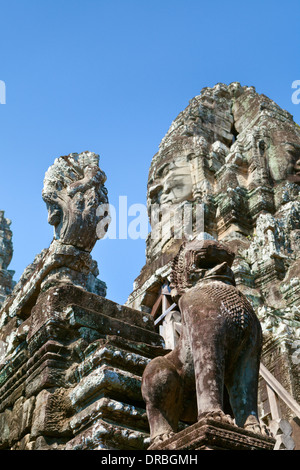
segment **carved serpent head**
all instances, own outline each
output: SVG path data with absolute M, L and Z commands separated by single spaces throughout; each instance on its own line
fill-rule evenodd
M 92 250 L 97 240 L 96 228 L 100 218 L 97 214 L 97 210 L 100 204 L 108 204 L 107 191 L 104 185 L 106 179 L 106 175 L 99 167 L 99 155 L 91 152 L 84 152 L 80 154 L 75 153 L 57 158 L 54 163 L 48 170 L 45 176 L 42 196 L 47 205 L 48 213 L 48 222 L 54 226 L 55 238 L 65 244 L 74 246 L 89 252 Z

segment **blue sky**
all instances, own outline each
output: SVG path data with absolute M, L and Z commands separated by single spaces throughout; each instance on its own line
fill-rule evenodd
M 18 280 L 24 269 L 42 249 L 49 246 L 53 232 L 47 221 L 47 211 L 41 196 L 44 174 L 57 156 L 88 150 L 101 154 L 100 166 L 106 172 L 110 203 L 118 208 L 118 196 L 127 196 L 129 206 L 134 203 L 145 204 L 147 179 L 150 162 L 172 121 L 205 86 L 238 81 L 243 85 L 255 86 L 259 93 L 264 93 L 293 115 L 296 122 L 300 123 L 300 106 L 292 103 L 292 82 L 300 80 L 299 59 L 300 33 L 300 0 L 273 1 L 267 0 L 254 1 L 149 0 L 1 0 L 0 5 L 0 46 L 1 50 L 0 75 L 6 86 L 6 105 L 0 105 L 0 207 L 12 221 L 14 256 L 9 268 L 16 271 L 14 279 Z M 100 276 L 108 285 L 108 298 L 121 303 L 125 302 L 145 261 L 145 239 L 127 240 L 99 240 L 93 251 L 93 257 L 99 262 Z

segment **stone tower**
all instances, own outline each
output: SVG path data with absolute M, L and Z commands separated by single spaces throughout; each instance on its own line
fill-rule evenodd
M 300 314 L 300 264 L 297 256 L 300 246 L 300 128 L 291 115 L 266 96 L 258 94 L 254 87 L 242 86 L 238 83 L 227 85 L 219 83 L 212 88 L 204 88 L 174 120 L 152 160 L 149 173 L 147 194 L 148 210 L 152 231 L 148 236 L 146 250 L 146 263 L 134 284 L 134 289 L 127 302 L 129 306 L 152 314 L 158 319 L 164 307 L 158 302 L 161 294 L 168 308 L 172 302 L 168 296 L 168 286 L 172 260 L 183 239 L 202 238 L 212 238 L 225 243 L 236 253 L 233 269 L 238 287 L 250 300 L 262 323 L 264 335 L 264 363 L 299 404 L 300 398 L 299 376 Z M 180 312 L 173 308 L 173 318 L 171 311 L 160 323 L 160 332 L 172 330 L 175 337 L 180 330 Z M 265 390 L 262 386 L 261 397 L 261 416 L 267 420 L 270 412 Z M 285 415 L 296 429 L 299 419 L 282 403 Z

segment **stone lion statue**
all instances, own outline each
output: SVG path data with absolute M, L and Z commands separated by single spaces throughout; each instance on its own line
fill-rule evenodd
M 142 394 L 146 404 L 146 409 L 150 427 L 151 448 L 176 433 L 179 421 L 191 424 L 204 417 L 211 417 L 234 424 L 233 417 L 236 425 L 257 432 L 263 432 L 260 427 L 257 410 L 257 399 L 258 379 L 262 339 L 261 327 L 252 307 L 246 298 L 235 286 L 234 274 L 231 269 L 235 254 L 222 244 L 212 240 L 194 240 L 183 244 L 173 262 L 171 278 L 172 296 L 179 306 L 182 316 L 182 327 L 180 339 L 175 349 L 165 355 L 152 360 L 145 369 L 142 380 Z

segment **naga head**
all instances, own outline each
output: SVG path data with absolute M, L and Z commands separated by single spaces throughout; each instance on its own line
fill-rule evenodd
M 80 154 L 74 153 L 67 156 L 62 156 L 56 159 L 54 163 L 45 174 L 44 185 L 42 196 L 47 205 L 48 213 L 48 222 L 54 226 L 55 239 L 66 245 L 72 245 L 87 252 L 91 252 L 98 238 L 96 229 L 101 217 L 98 214 L 99 205 L 108 203 L 107 191 L 104 185 L 106 179 L 106 175 L 99 167 L 99 155 L 91 152 L 84 152 Z
M 199 282 L 204 281 L 221 281 L 230 284 L 235 285 L 234 275 L 231 268 L 235 255 L 228 247 L 214 240 L 198 240 L 196 239 L 182 244 L 177 255 L 173 261 L 171 276 L 171 295 L 177 302 L 182 295 Z

